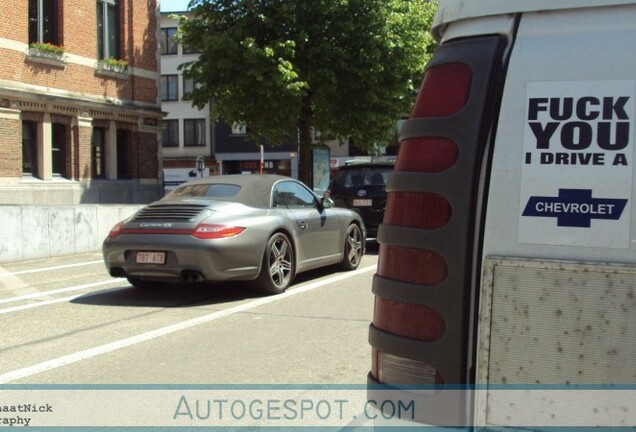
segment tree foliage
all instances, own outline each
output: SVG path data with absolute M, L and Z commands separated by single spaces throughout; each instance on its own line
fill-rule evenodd
M 197 88 L 191 95 L 194 106 L 202 107 L 212 101 L 212 116 L 228 123 L 246 124 L 254 140 L 263 139 L 274 145 L 298 137 L 301 149 L 300 178 L 309 184 L 311 134 L 313 129 L 321 131 L 322 136 L 353 139 L 359 147 L 370 148 L 377 143 L 386 143 L 394 132 L 396 120 L 409 111 L 413 95 L 420 83 L 424 66 L 430 57 L 433 44 L 429 31 L 436 4 L 421 0 L 191 0 L 189 17 L 180 17 L 178 36 L 181 42 L 200 55 L 197 60 L 181 65 L 184 75 L 195 80 Z

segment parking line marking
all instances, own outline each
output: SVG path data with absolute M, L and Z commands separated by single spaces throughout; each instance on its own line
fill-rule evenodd
M 3 309 L 0 309 L 0 315 L 30 309 L 38 307 L 50 305 L 60 303 L 69 302 L 83 296 L 85 294 L 80 294 L 72 296 L 63 298 L 58 298 L 53 300 L 17 306 L 12 307 Z
M 91 288 L 123 281 L 126 280 L 123 278 L 114 278 L 114 279 L 74 286 L 47 291 L 41 291 L 20 296 L 7 298 L 5 299 L 0 299 L 0 304 L 9 303 L 32 299 L 51 295 L 80 290 L 82 289 Z M 0 309 L 0 314 L 5 313 L 4 309 Z
M 0 274 L 0 278 L 4 277 L 20 275 L 25 274 L 36 273 L 50 271 L 58 270 L 67 268 L 78 267 L 88 265 L 96 264 L 105 262 L 102 260 L 95 260 L 97 261 L 92 261 L 70 264 L 62 265 L 50 267 L 35 269 L 24 270 L 15 272 L 8 272 Z
M 341 274 L 289 290 L 281 294 L 262 298 L 224 310 L 156 329 L 127 338 L 74 353 L 0 375 L 0 385 L 84 360 L 144 342 L 207 323 L 225 317 L 271 303 L 299 294 L 304 293 L 329 284 L 350 278 L 377 269 L 377 264 Z

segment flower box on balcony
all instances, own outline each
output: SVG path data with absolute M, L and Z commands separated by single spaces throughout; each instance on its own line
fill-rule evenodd
M 65 67 L 66 63 L 64 59 L 64 48 L 50 43 L 42 43 L 36 42 L 29 45 L 29 48 L 27 54 L 27 60 L 32 62 L 44 64 L 57 67 Z
M 112 57 L 99 60 L 96 65 L 96 71 L 98 74 L 110 76 L 117 78 L 126 78 L 128 74 L 128 61 L 121 59 L 116 59 Z

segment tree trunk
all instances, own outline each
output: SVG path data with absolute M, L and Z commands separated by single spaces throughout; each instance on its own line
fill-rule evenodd
M 303 101 L 303 105 L 298 123 L 299 147 L 299 180 L 306 184 L 308 187 L 313 188 L 313 166 L 312 143 L 312 113 L 310 96 L 306 96 Z

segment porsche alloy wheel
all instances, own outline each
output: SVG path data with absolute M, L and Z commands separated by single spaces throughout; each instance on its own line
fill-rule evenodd
M 362 232 L 359 226 L 355 224 L 351 224 L 347 229 L 345 237 L 343 259 L 340 266 L 346 270 L 354 270 L 359 266 L 364 252 L 364 241 Z
M 295 275 L 295 265 L 294 252 L 291 243 L 286 235 L 282 233 L 277 233 L 269 238 L 264 254 L 261 271 L 257 280 L 257 285 L 260 290 L 270 294 L 278 294 L 284 292 L 291 284 Z

